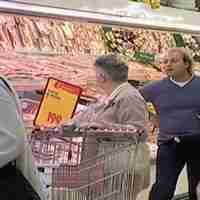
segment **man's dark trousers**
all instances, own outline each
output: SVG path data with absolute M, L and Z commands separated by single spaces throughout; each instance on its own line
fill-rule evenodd
M 159 144 L 156 167 L 156 181 L 151 190 L 149 200 L 171 200 L 174 194 L 178 178 L 185 164 L 187 164 L 187 170 L 189 186 L 189 190 L 190 200 L 197 200 L 196 192 L 196 188 L 200 179 L 200 155 L 199 151 L 200 147 L 200 136 L 196 137 L 192 136 L 187 136 L 180 138 L 180 141 L 176 141 L 172 139 L 163 143 Z

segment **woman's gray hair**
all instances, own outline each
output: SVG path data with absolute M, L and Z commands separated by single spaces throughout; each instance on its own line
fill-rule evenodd
M 95 62 L 95 66 L 98 67 L 100 67 L 109 77 L 112 81 L 117 82 L 124 82 L 128 80 L 128 66 L 122 59 L 119 55 L 113 54 L 107 54 L 109 55 L 104 55 L 97 58 Z

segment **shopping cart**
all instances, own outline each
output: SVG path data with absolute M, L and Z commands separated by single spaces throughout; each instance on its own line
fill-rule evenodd
M 52 168 L 49 171 L 51 178 L 51 200 L 121 200 L 133 199 L 134 187 L 134 178 L 137 150 L 138 150 L 139 138 L 137 132 L 133 129 L 128 129 L 125 128 L 121 129 L 99 129 L 95 130 L 89 129 L 85 130 L 71 131 L 65 134 L 68 138 L 60 138 L 51 137 L 40 139 L 36 142 L 32 138 L 31 143 L 33 148 L 34 156 L 42 162 L 43 162 L 45 167 Z M 75 139 L 78 138 L 79 142 L 75 142 L 71 139 Z M 35 145 L 38 141 L 39 145 Z

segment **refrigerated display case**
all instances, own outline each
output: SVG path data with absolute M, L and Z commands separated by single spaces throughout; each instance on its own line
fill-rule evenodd
M 58 20 L 60 19 L 68 21 L 83 23 L 96 24 L 104 25 L 105 26 L 129 28 L 129 29 L 136 28 L 140 28 L 144 29 L 161 31 L 186 33 L 198 36 L 200 35 L 200 19 L 200 14 L 199 12 L 167 7 L 161 6 L 160 10 L 152 10 L 147 6 L 143 4 L 131 3 L 126 2 L 120 7 L 113 4 L 106 7 L 106 5 L 96 3 L 96 4 L 89 5 L 89 1 L 82 1 L 74 0 L 69 3 L 67 1 L 59 0 L 56 1 L 44 0 L 42 2 L 38 0 L 9 0 L 5 1 L 1 0 L 0 3 L 0 13 L 8 15 L 14 15 L 29 16 L 49 18 Z M 187 193 L 177 195 L 174 199 L 188 199 Z

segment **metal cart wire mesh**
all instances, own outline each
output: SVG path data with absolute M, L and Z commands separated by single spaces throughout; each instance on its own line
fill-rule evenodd
M 32 146 L 34 155 L 38 164 L 45 167 L 50 168 L 49 172 L 51 177 L 51 195 L 50 199 L 55 200 L 115 200 L 121 200 L 134 199 L 134 177 L 135 161 L 139 142 L 138 135 L 135 130 L 131 129 L 130 130 L 126 129 L 111 130 L 107 129 L 101 130 L 81 130 L 68 133 L 67 138 L 60 138 L 50 137 L 43 139 L 38 139 L 34 137 L 30 141 Z

